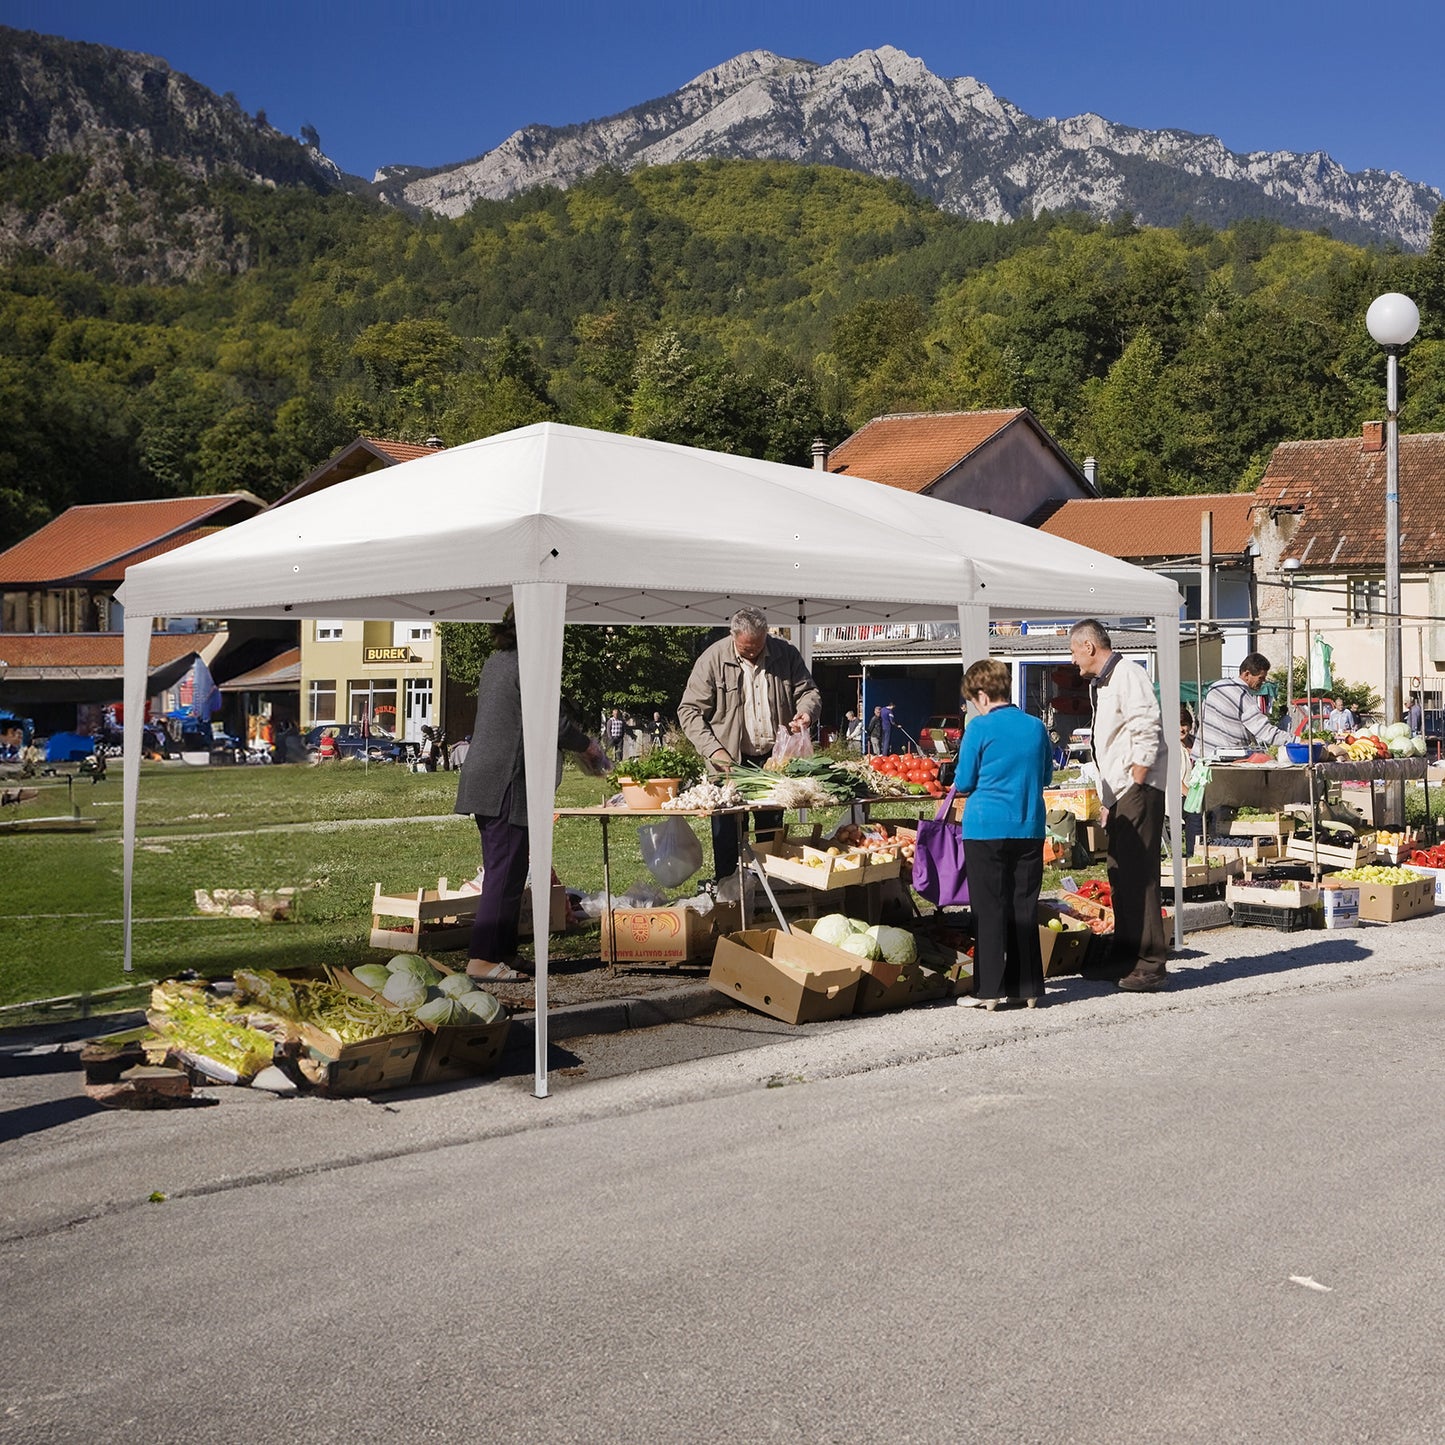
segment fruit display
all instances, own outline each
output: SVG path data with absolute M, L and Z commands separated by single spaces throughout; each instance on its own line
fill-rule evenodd
M 1330 745 L 1327 751 L 1337 760 L 1352 761 L 1366 761 L 1395 758 L 1425 757 L 1426 745 L 1423 737 L 1412 737 L 1408 723 L 1399 723 L 1366 727 L 1353 734 L 1347 734 Z
M 1445 869 L 1445 845 L 1437 845 L 1427 848 L 1417 848 L 1403 860 L 1406 865 L 1434 869 Z
M 915 754 L 877 755 L 869 759 L 869 764 L 874 770 L 911 786 L 909 790 L 926 794 L 933 797 L 941 797 L 946 790 L 939 782 L 939 767 L 936 758 Z
M 1364 882 L 1384 886 L 1394 886 L 1421 881 L 1426 876 L 1407 867 L 1383 865 L 1369 865 L 1337 871 L 1330 875 L 1330 882 Z

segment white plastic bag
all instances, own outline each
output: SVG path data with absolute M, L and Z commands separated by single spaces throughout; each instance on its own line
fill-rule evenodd
M 703 851 L 697 838 L 682 816 L 673 816 L 656 823 L 643 825 L 639 828 L 638 839 L 642 859 L 649 872 L 666 888 L 677 887 L 695 874 L 703 865 Z
M 811 736 L 807 729 L 795 733 L 786 727 L 778 727 L 771 757 L 774 762 L 785 762 L 795 758 L 807 758 L 813 755 Z

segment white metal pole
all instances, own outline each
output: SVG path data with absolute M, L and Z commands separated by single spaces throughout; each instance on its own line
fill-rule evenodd
M 1400 537 L 1398 455 L 1398 348 L 1390 347 L 1387 353 L 1387 410 L 1385 524 L 1385 710 L 1387 723 L 1395 723 L 1401 719 L 1401 681 L 1402 665 L 1400 605 Z

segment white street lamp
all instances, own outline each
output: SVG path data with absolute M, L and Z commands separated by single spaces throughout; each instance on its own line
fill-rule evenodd
M 1400 582 L 1400 531 L 1398 474 L 1398 352 L 1414 338 L 1419 326 L 1419 309 L 1409 297 L 1392 291 L 1376 298 L 1367 310 L 1366 325 L 1370 335 L 1387 352 L 1386 492 L 1385 503 L 1385 646 L 1384 705 L 1387 722 L 1398 722 L 1402 714 L 1401 697 L 1402 668 Z

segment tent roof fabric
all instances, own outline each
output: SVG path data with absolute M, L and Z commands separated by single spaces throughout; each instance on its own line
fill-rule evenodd
M 1125 560 L 1199 557 L 1202 513 L 1213 513 L 1213 547 L 1217 556 L 1239 556 L 1246 553 L 1252 540 L 1252 511 L 1257 499 L 1250 493 L 1233 493 L 1139 498 L 1084 499 L 1067 501 L 1043 523 L 1040 530 Z
M 249 493 L 240 492 L 198 497 L 74 506 L 0 555 L 0 585 L 36 587 L 66 582 L 119 580 L 126 565 L 192 540 L 203 524 L 259 513 L 266 504 Z
M 129 570 L 121 595 L 127 609 L 157 615 L 263 616 L 486 620 L 499 616 L 516 584 L 559 582 L 569 585 L 568 622 L 719 624 L 746 600 L 817 624 L 951 618 L 958 604 L 987 605 L 997 614 L 1132 615 L 1178 609 L 1178 591 L 1169 580 L 1010 521 L 852 477 L 545 422 L 443 451 L 327 488 Z M 409 505 L 396 507 L 398 484 L 405 487 Z

